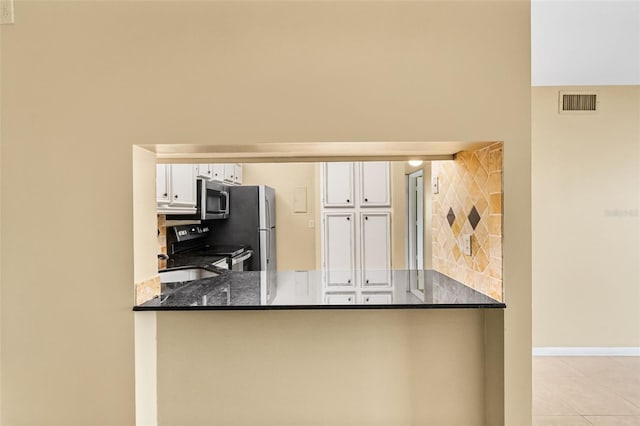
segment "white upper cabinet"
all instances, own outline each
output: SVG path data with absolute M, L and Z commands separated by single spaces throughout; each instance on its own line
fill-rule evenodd
M 365 207 L 388 207 L 391 205 L 390 194 L 390 173 L 389 171 L 390 167 L 389 162 L 362 162 L 360 165 L 360 173 L 359 180 L 360 184 L 359 199 L 360 206 Z
M 174 207 L 196 207 L 196 166 L 192 164 L 172 164 L 170 168 L 170 205 Z
M 224 179 L 224 175 L 225 169 L 224 164 L 213 164 L 212 167 L 212 178 L 213 180 L 222 182 Z
M 352 207 L 355 205 L 354 194 L 354 163 L 350 162 L 335 162 L 331 163 L 323 163 L 324 185 L 323 191 L 324 193 L 323 201 L 325 207 Z
M 196 169 L 197 177 L 199 178 L 208 179 L 212 179 L 213 177 L 213 164 L 198 164 L 196 165 Z
M 391 284 L 391 260 L 390 249 L 391 245 L 390 240 L 390 213 L 386 212 L 376 212 L 372 213 L 361 213 L 360 219 L 361 237 L 361 255 L 362 287 L 388 286 Z
M 324 227 L 325 231 L 324 248 L 324 254 L 326 282 L 329 287 L 337 286 L 344 287 L 355 287 L 355 238 L 354 234 L 355 226 L 355 215 L 352 213 L 332 213 L 324 213 Z
M 242 184 L 243 174 L 242 164 L 234 164 L 233 184 L 234 183 L 240 185 Z
M 168 179 L 169 177 L 168 168 L 170 168 L 170 165 L 164 164 L 156 164 L 156 196 L 158 204 L 167 204 L 170 202 L 169 193 L 169 183 Z
M 226 182 L 232 183 L 234 182 L 235 170 L 234 164 L 224 164 L 224 171 L 223 180 Z

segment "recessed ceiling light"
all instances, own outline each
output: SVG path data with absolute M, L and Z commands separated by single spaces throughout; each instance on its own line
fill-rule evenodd
M 409 160 L 408 162 L 412 167 L 416 167 L 422 165 L 423 161 L 421 160 Z

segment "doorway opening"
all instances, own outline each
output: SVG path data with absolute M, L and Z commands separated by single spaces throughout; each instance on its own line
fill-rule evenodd
M 420 296 L 424 295 L 424 270 L 431 267 L 431 234 L 430 230 L 431 226 L 431 221 L 426 206 L 430 204 L 430 198 L 425 196 L 425 167 L 430 174 L 430 167 L 428 164 L 421 168 L 411 172 L 406 175 L 407 205 L 407 219 L 406 217 L 407 228 L 406 232 L 407 238 L 407 252 L 406 266 L 410 272 L 410 290 Z

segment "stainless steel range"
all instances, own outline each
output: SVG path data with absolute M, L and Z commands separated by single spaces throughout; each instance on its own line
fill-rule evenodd
M 238 271 L 246 270 L 248 263 L 253 255 L 253 251 L 246 246 L 242 245 L 226 245 L 209 244 L 210 238 L 210 227 L 207 225 L 183 225 L 173 227 L 167 234 L 167 241 L 170 258 L 178 261 L 183 264 L 187 264 L 191 262 L 194 264 L 201 264 L 211 258 L 218 257 L 222 257 L 226 259 L 226 265 L 227 269 Z M 220 262 L 216 261 L 211 263 L 220 266 Z

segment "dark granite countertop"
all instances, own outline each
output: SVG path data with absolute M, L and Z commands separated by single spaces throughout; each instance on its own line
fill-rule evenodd
M 322 271 L 290 271 L 270 272 L 272 285 L 267 289 L 267 271 L 231 271 L 205 266 L 205 268 L 216 272 L 218 276 L 175 284 L 171 283 L 163 284 L 161 296 L 134 307 L 134 311 L 216 310 L 308 309 L 352 309 L 411 308 L 415 309 L 454 308 L 506 308 L 505 304 L 489 297 L 436 271 L 431 270 L 419 271 L 397 270 L 392 271 L 392 286 L 362 289 L 351 289 L 339 288 L 327 290 L 322 287 Z M 329 296 L 350 297 L 348 304 L 330 304 Z M 423 291 L 416 290 L 418 280 L 422 283 Z

